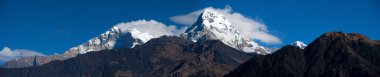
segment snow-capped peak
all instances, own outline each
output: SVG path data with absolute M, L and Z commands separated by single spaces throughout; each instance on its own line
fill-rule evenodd
M 195 42 L 197 41 L 212 40 L 219 40 L 223 42 L 225 44 L 229 46 L 245 52 L 255 52 L 259 54 L 268 54 L 269 52 L 264 47 L 260 46 L 255 42 L 247 38 L 240 34 L 226 18 L 220 13 L 210 8 L 206 8 L 200 15 L 195 23 L 185 31 L 186 32 L 180 36 Z
M 297 47 L 298 47 L 302 49 L 305 49 L 303 48 L 307 47 L 307 45 L 300 41 L 296 41 L 290 45 Z
M 71 48 L 63 54 L 63 56 L 68 57 L 73 57 L 79 54 L 82 54 L 93 51 L 97 51 L 110 49 L 117 48 L 132 48 L 136 46 L 144 43 L 148 41 L 153 38 L 154 38 L 158 37 L 150 34 L 151 33 L 145 32 L 140 32 L 139 30 L 132 28 L 134 29 L 130 29 L 123 31 L 122 32 L 121 28 L 115 26 L 113 27 L 104 33 L 97 37 L 95 37 L 80 45 L 76 47 Z

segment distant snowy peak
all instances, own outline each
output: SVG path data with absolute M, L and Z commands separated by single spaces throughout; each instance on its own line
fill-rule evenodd
M 155 36 L 147 32 L 140 32 L 139 30 L 132 28 L 134 29 L 130 29 L 122 31 L 119 27 L 113 26 L 115 27 L 113 27 L 104 33 L 97 37 L 95 37 L 80 45 L 76 47 L 71 48 L 63 54 L 66 57 L 73 57 L 79 54 L 83 54 L 88 52 L 95 51 L 106 50 L 116 48 L 132 48 L 136 46 L 144 43 L 148 41 L 153 38 L 155 38 L 158 36 Z
M 268 54 L 269 52 L 268 53 L 265 47 L 259 46 L 256 42 L 252 41 L 248 38 L 247 38 L 240 34 L 226 18 L 220 13 L 219 13 L 212 9 L 208 8 L 206 8 L 200 15 L 195 23 L 185 31 L 186 32 L 180 36 L 195 42 L 197 41 L 212 40 L 219 40 L 223 42 L 225 44 L 229 46 L 245 52 L 255 52 L 259 54 Z
M 290 45 L 297 47 L 298 47 L 302 49 L 306 48 L 307 46 L 307 45 L 300 41 L 296 41 Z
M 150 33 L 146 32 L 139 31 L 138 29 L 130 28 L 122 28 L 115 26 L 114 26 L 99 36 L 95 37 L 80 45 L 71 48 L 62 54 L 58 55 L 59 54 L 47 56 L 40 56 L 24 57 L 19 59 L 15 59 L 7 62 L 5 66 L 4 65 L 1 67 L 11 68 L 15 68 L 28 67 L 38 65 L 42 65 L 49 62 L 56 60 L 63 60 L 71 58 L 76 56 L 80 54 L 84 54 L 89 52 L 96 51 L 106 50 L 116 48 L 132 48 L 138 45 L 140 45 L 147 42 L 148 41 L 153 38 L 157 38 L 159 36 L 151 35 Z

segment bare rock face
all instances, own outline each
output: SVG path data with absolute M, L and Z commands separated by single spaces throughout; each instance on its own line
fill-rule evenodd
M 292 77 L 380 77 L 380 43 L 369 39 L 365 36 L 355 33 L 350 33 L 346 34 L 341 32 L 330 32 L 322 35 L 310 44 L 303 50 L 293 46 L 286 46 L 272 54 L 265 56 L 254 58 L 240 66 L 229 74 L 227 77 L 261 77 L 265 76 L 274 77 L 285 77 L 283 76 Z
M 239 51 L 224 44 L 220 41 L 214 40 L 193 43 L 192 41 L 176 37 L 163 36 L 152 40 L 142 45 L 139 45 L 131 49 L 118 49 L 106 50 L 95 52 L 91 52 L 79 55 L 76 57 L 61 61 L 54 61 L 41 66 L 30 67 L 26 68 L 0 68 L 0 77 L 7 77 L 11 76 L 24 77 L 62 77 L 85 76 L 98 77 L 103 76 L 107 77 L 122 76 L 164 77 L 171 77 L 204 76 L 219 77 L 224 75 L 236 68 L 242 63 L 243 63 L 250 59 L 255 54 L 250 54 Z
M 21 68 L 33 66 L 36 66 L 48 63 L 49 62 L 55 60 L 62 60 L 66 59 L 62 56 L 58 55 L 52 55 L 50 56 L 33 56 L 20 58 L 11 60 L 2 65 L 2 67 L 9 68 Z

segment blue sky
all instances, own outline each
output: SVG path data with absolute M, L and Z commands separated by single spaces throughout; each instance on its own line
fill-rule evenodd
M 231 6 L 234 12 L 238 12 L 246 17 L 259 21 L 265 24 L 271 34 L 282 40 L 281 44 L 270 45 L 263 43 L 259 43 L 266 46 L 280 47 L 298 40 L 309 43 L 322 34 L 326 32 L 334 31 L 355 32 L 363 34 L 374 40 L 380 40 L 380 0 L 249 0 L 236 1 L 228 0 L 225 1 L 215 0 L 208 1 L 204 0 L 157 0 L 153 1 L 147 0 L 33 0 L 0 0 L 0 48 L 8 47 L 12 49 L 25 49 L 37 51 L 47 55 L 57 53 L 61 53 L 70 48 L 85 42 L 90 39 L 97 36 L 118 23 L 133 21 L 141 19 L 153 19 L 168 25 L 175 25 L 181 28 L 183 25 L 172 22 L 169 18 L 176 15 L 182 15 L 208 7 L 223 8 L 227 5 Z

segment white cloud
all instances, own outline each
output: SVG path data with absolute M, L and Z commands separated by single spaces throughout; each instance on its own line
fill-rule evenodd
M 123 23 L 120 23 L 116 25 L 117 27 L 121 28 L 122 31 L 124 31 L 135 28 L 140 31 L 144 32 L 148 32 L 152 34 L 160 36 L 163 35 L 179 35 L 179 34 L 184 32 L 185 31 L 181 29 L 177 29 L 176 26 L 172 25 L 166 25 L 160 22 L 153 20 L 146 20 L 142 19 L 144 20 L 140 20 Z
M 11 50 L 10 48 L 6 47 L 4 47 L 0 52 L 0 62 L 5 62 L 15 58 L 19 58 L 23 57 L 32 56 L 38 55 L 42 56 L 45 55 L 36 51 L 24 49 L 17 49 Z
M 204 10 L 197 10 L 199 11 L 194 11 L 185 15 L 177 15 L 169 18 L 170 20 L 176 23 L 184 25 L 189 25 L 187 26 L 191 25 L 196 22 L 196 21 L 198 17 L 203 11 Z
M 268 30 L 266 25 L 263 23 L 248 17 L 244 16 L 244 15 L 237 12 L 234 12 L 230 6 L 227 6 L 223 9 L 215 8 L 211 7 L 207 7 L 207 8 L 212 9 L 221 13 L 225 16 L 228 21 L 230 21 L 233 26 L 242 34 L 247 37 L 248 37 L 253 40 L 258 40 L 265 43 L 270 44 L 281 44 L 282 42 L 279 38 L 271 34 L 269 34 L 269 30 Z M 184 15 L 177 15 L 169 18 L 170 20 L 179 24 L 186 25 L 191 25 L 197 20 L 198 16 L 202 13 L 203 9 L 201 10 L 194 11 Z

